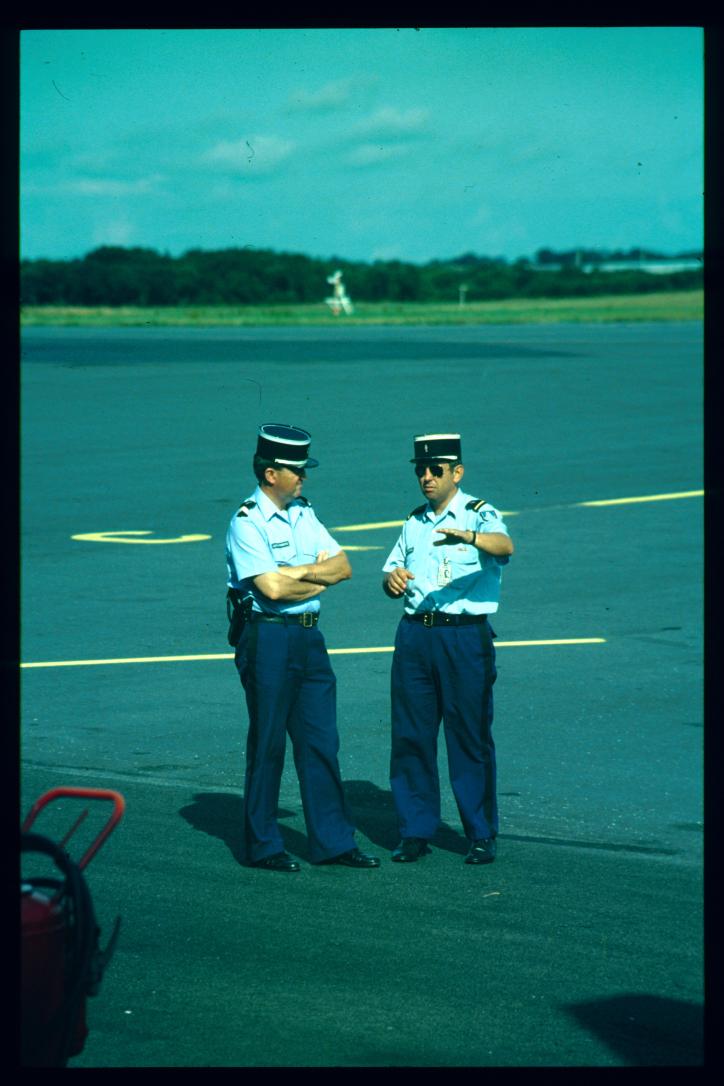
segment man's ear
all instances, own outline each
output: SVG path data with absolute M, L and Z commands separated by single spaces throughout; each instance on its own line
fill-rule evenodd
M 464 474 L 464 466 L 461 464 L 457 464 L 453 470 L 453 479 L 455 483 L 458 483 L 462 478 Z

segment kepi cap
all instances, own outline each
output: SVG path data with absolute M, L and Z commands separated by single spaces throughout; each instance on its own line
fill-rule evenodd
M 414 456 L 410 462 L 415 463 L 425 461 L 452 461 L 461 459 L 461 434 L 424 434 L 414 437 Z
M 286 424 L 264 424 L 259 427 L 256 452 L 258 456 L 278 464 L 283 467 L 304 468 L 312 468 L 318 466 L 319 461 L 308 456 L 311 439 L 311 435 L 303 429 Z

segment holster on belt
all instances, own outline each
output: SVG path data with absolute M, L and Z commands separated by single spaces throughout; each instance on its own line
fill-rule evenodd
M 227 615 L 229 626 L 227 638 L 230 646 L 236 647 L 241 637 L 242 632 L 252 608 L 252 597 L 245 598 L 238 589 L 228 588 L 226 601 Z

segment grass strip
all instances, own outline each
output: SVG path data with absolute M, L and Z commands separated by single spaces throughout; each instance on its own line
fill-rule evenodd
M 456 304 L 392 303 L 356 303 L 353 315 L 334 316 L 323 304 L 263 306 L 116 307 L 30 306 L 21 308 L 21 326 L 152 327 L 286 326 L 439 325 L 598 323 L 694 321 L 704 319 L 704 298 L 702 290 L 577 298 L 514 299 Z

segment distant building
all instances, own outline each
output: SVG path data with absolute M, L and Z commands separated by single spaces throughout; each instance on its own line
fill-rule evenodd
M 699 270 L 703 268 L 703 259 L 689 258 L 662 258 L 658 259 L 603 261 L 599 263 L 589 263 L 581 265 L 581 270 L 587 274 L 595 271 L 606 272 L 623 272 L 630 271 L 643 272 L 651 274 L 672 274 L 689 271 Z
M 604 257 L 598 260 L 582 260 L 580 254 L 576 254 L 564 260 L 530 263 L 530 270 L 538 272 L 559 272 L 566 269 L 575 268 L 586 274 L 594 272 L 641 272 L 651 274 L 672 274 L 703 269 L 704 263 L 703 257 L 649 257 L 608 259 Z

